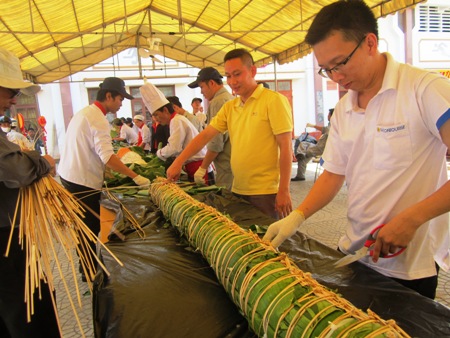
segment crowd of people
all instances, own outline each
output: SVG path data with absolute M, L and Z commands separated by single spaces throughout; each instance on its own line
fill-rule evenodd
M 94 233 L 100 233 L 99 202 L 105 167 L 128 176 L 139 186 L 148 186 L 150 182 L 123 164 L 113 151 L 112 142 L 126 142 L 171 163 L 166 174 L 169 181 L 177 181 L 184 169 L 189 180 L 201 184 L 214 184 L 225 187 L 273 219 L 263 239 L 276 248 L 298 231 L 303 223 L 332 200 L 345 182 L 348 188 L 348 227 L 339 242 L 339 250 L 350 255 L 362 246 L 375 226 L 384 225 L 378 233 L 372 255 L 359 259 L 362 263 L 429 298 L 435 297 L 439 268 L 450 269 L 450 237 L 448 223 L 450 184 L 447 179 L 445 157 L 450 141 L 450 82 L 444 77 L 397 62 L 390 54 L 380 52 L 377 22 L 370 8 L 362 1 L 339 1 L 324 7 L 313 20 L 305 40 L 311 45 L 320 68 L 319 73 L 349 91 L 328 114 L 328 125 L 306 124 L 322 133 L 315 143 L 299 138 L 292 148 L 292 110 L 286 97 L 255 80 L 257 70 L 250 52 L 244 49 L 233 49 L 224 56 L 224 75 L 232 94 L 224 87 L 223 76 L 213 67 L 202 68 L 189 88 L 199 88 L 208 105 L 203 113 L 203 99 L 195 97 L 191 100 L 192 112 L 185 110 L 177 95 L 167 97 L 149 81 L 140 88 L 140 94 L 152 121 L 147 121 L 145 112 L 126 119 L 115 118 L 110 125 L 105 117 L 108 113 L 117 114 L 124 99 L 134 99 L 126 90 L 124 81 L 116 77 L 105 78 L 100 85 L 95 102 L 76 113 L 68 126 L 58 170 L 63 186 L 86 204 L 85 222 Z M 9 221 L 13 215 L 18 189 L 49 173 L 56 164 L 49 155 L 40 156 L 41 142 L 32 144 L 25 136 L 14 131 L 13 120 L 3 115 L 0 136 L 0 193 L 6 202 L 1 204 L 1 242 L 4 249 L 9 232 Z M 25 326 L 25 307 L 21 299 L 23 292 L 23 275 L 10 261 L 14 259 L 23 265 L 23 252 L 18 247 L 9 258 L 1 257 L 2 270 L 0 317 L 10 332 L 32 330 L 35 338 L 43 327 L 48 338 L 55 326 L 53 317 L 39 308 L 51 306 L 46 294 L 35 306 L 37 319 Z M 14 72 L 0 75 L 0 116 L 14 103 L 18 92 L 34 94 L 36 86 L 21 79 L 19 60 L 8 51 L 0 49 L 0 62 L 12 67 L 0 67 L 0 72 Z M 324 170 L 307 196 L 296 209 L 292 207 L 289 182 L 305 180 L 306 163 L 314 156 L 321 156 Z M 296 176 L 291 179 L 292 157 L 299 163 Z M 394 258 L 383 258 L 402 248 L 407 250 Z M 29 139 L 35 138 L 35 129 L 29 128 Z M 13 143 L 28 142 L 26 148 Z M 13 281 L 15 292 L 8 292 Z M 117 136 L 111 137 L 113 127 Z

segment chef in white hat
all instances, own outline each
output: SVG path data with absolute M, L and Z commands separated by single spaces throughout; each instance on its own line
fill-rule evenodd
M 143 148 L 146 153 L 150 152 L 151 144 L 151 134 L 150 130 L 146 124 L 145 121 L 145 117 L 142 115 L 138 114 L 133 117 L 134 124 L 139 128 L 138 142 L 137 145 Z
M 150 112 L 161 125 L 169 125 L 170 129 L 170 136 L 168 140 L 168 144 L 164 147 L 158 150 L 156 154 L 161 159 L 165 161 L 171 158 L 177 157 L 194 137 L 198 135 L 198 131 L 187 118 L 176 113 L 171 103 L 166 98 L 162 92 L 150 83 L 146 83 L 140 88 L 141 96 L 145 105 Z M 200 151 L 192 156 L 185 164 L 184 169 L 188 176 L 189 181 L 194 182 L 194 174 L 200 166 L 206 153 L 206 147 L 203 147 Z M 205 183 L 213 182 L 214 177 L 211 168 L 205 176 Z

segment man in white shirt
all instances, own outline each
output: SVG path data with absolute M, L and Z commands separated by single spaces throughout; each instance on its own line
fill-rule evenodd
M 161 125 L 169 125 L 170 129 L 170 136 L 167 145 L 157 151 L 156 155 L 161 159 L 166 161 L 170 158 L 174 158 L 178 156 L 192 139 L 199 134 L 197 130 L 183 115 L 177 114 L 172 104 L 152 83 L 147 83 L 140 88 L 142 98 L 147 108 Z M 206 147 L 203 148 L 187 160 L 184 169 L 188 176 L 189 181 L 194 182 L 194 175 L 201 164 L 206 153 Z M 208 175 L 213 180 L 213 174 L 210 168 Z M 208 176 L 204 177 L 208 182 Z
M 384 225 L 377 234 L 372 254 L 361 258 L 360 262 L 429 298 L 435 298 L 439 267 L 448 270 L 450 266 L 450 241 L 448 213 L 450 209 L 450 184 L 448 180 L 445 154 L 450 145 L 450 81 L 443 76 L 396 62 L 389 53 L 380 53 L 378 49 L 378 30 L 376 18 L 370 8 L 362 1 L 339 1 L 324 7 L 315 17 L 306 36 L 306 42 L 311 45 L 320 68 L 319 74 L 336 82 L 349 91 L 336 105 L 327 144 L 322 158 L 324 170 L 303 202 L 286 218 L 270 226 L 265 237 L 275 248 L 297 231 L 304 220 L 328 204 L 337 195 L 345 180 L 348 190 L 348 227 L 339 242 L 339 249 L 346 254 L 353 254 L 363 246 L 371 231 L 380 225 Z M 407 248 L 403 253 L 391 258 L 382 257 L 396 252 L 401 248 Z
M 203 112 L 203 108 L 202 104 L 203 100 L 200 98 L 196 97 L 192 99 L 191 104 L 192 110 L 193 108 L 192 114 L 196 117 L 199 122 L 203 131 L 204 127 L 205 128 L 207 118 L 205 113 Z
M 175 112 L 180 115 L 186 117 L 189 121 L 195 128 L 198 132 L 201 132 L 203 128 L 202 128 L 201 124 L 197 118 L 192 114 L 184 109 L 178 97 L 176 96 L 170 96 L 166 98 L 173 106 Z
M 150 150 L 151 140 L 151 135 L 150 130 L 146 124 L 145 119 L 143 115 L 138 114 L 134 116 L 133 121 L 134 119 L 134 124 L 139 128 L 139 132 L 137 145 L 142 148 L 147 152 L 151 151 Z
M 116 129 L 120 136 L 113 138 L 113 141 L 123 142 L 127 142 L 130 145 L 136 145 L 138 142 L 138 135 L 133 128 L 128 125 L 127 124 L 122 122 L 120 118 L 115 118 L 112 122 L 112 124 Z
M 148 186 L 150 182 L 147 178 L 138 175 L 121 162 L 119 158 L 114 154 L 110 133 L 110 126 L 105 116 L 108 112 L 115 113 L 121 108 L 124 98 L 130 99 L 134 98 L 126 92 L 124 80 L 114 77 L 110 77 L 103 80 L 97 95 L 97 99 L 94 103 L 75 114 L 71 120 L 67 129 L 65 141 L 60 160 L 58 171 L 61 181 L 65 188 L 75 195 L 85 205 L 90 209 L 85 212 L 84 222 L 97 236 L 100 230 L 100 221 L 97 216 L 100 211 L 101 190 L 103 183 L 105 166 L 131 178 L 138 186 Z M 95 243 L 91 246 L 95 253 Z
M 17 120 L 11 120 L 11 130 L 7 135 L 8 140 L 11 142 L 16 144 L 20 146 L 22 150 L 34 150 L 34 146 L 31 143 L 27 138 L 26 136 L 19 132 L 17 130 L 18 125 Z

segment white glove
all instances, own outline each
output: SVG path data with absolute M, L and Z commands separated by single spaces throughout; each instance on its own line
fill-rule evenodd
M 205 185 L 205 181 L 204 177 L 206 174 L 206 169 L 199 167 L 195 173 L 194 176 L 195 183 L 199 184 L 200 185 Z
M 300 210 L 296 209 L 286 217 L 278 221 L 271 224 L 263 238 L 264 241 L 271 241 L 271 245 L 275 248 L 278 248 L 285 240 L 289 238 L 296 233 L 300 226 L 305 220 L 304 214 Z
M 315 125 L 311 123 L 308 123 L 307 122 L 306 127 L 311 127 L 311 128 L 315 126 Z
M 138 175 L 132 180 L 137 184 L 135 185 L 144 186 L 149 186 L 150 184 L 150 180 L 140 175 Z

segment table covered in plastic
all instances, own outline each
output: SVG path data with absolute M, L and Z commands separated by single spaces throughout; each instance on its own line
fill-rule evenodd
M 247 323 L 215 277 L 214 272 L 200 254 L 195 252 L 175 229 L 169 225 L 155 205 L 148 199 L 132 198 L 122 200 L 126 206 L 135 216 L 143 227 L 146 236 L 143 240 L 136 232 L 128 232 L 124 241 L 111 234 L 108 247 L 124 263 L 123 268 L 105 251 L 101 251 L 101 257 L 110 274 L 98 273 L 94 281 L 93 302 L 94 330 L 96 337 L 171 337 L 194 337 L 198 338 L 231 337 L 255 337 L 248 328 Z M 410 336 L 421 337 L 450 336 L 450 309 L 410 290 L 357 262 L 340 269 L 334 267 L 334 262 L 341 258 L 342 254 L 299 232 L 280 247 L 281 251 L 287 252 L 293 261 L 304 271 L 308 272 L 323 285 L 337 292 L 364 311 L 370 309 L 385 319 L 394 319 Z M 235 197 L 227 190 L 205 194 L 199 194 L 194 197 L 224 213 L 230 215 L 236 223 L 245 228 L 255 225 L 267 226 L 273 221 L 256 210 L 244 201 Z M 123 229 L 127 229 L 126 224 L 122 224 Z

